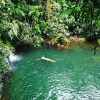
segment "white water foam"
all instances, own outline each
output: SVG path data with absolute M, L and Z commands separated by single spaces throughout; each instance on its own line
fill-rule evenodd
M 11 63 L 12 62 L 13 62 L 21 60 L 21 57 L 17 55 L 16 56 L 13 52 L 9 51 L 10 53 L 9 59 Z
M 7 58 L 5 58 L 5 60 L 9 67 L 9 70 L 14 70 L 13 63 L 14 62 L 21 60 L 21 56 L 17 55 L 16 55 L 11 51 L 8 49 L 8 50 L 10 54 L 11 55 Z

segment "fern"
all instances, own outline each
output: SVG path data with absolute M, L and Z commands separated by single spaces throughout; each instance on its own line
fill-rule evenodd
M 8 34 L 12 41 L 13 37 L 17 37 L 19 32 L 19 26 L 16 22 L 16 21 L 11 22 L 13 23 L 8 23 L 9 26 L 8 26 L 10 30 L 9 29 Z

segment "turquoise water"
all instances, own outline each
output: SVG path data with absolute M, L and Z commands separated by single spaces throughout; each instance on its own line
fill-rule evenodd
M 96 55 L 93 55 L 93 50 L 83 49 L 79 47 L 71 47 L 65 50 L 58 50 L 51 48 L 49 48 L 37 49 L 26 52 L 23 52 L 19 54 L 22 58 L 20 61 L 14 62 L 13 67 L 13 72 L 9 81 L 9 100 L 100 100 L 100 50 L 97 51 Z M 43 55 L 56 61 L 55 63 L 39 60 Z

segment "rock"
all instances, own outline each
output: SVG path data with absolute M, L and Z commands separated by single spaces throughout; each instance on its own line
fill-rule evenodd
M 98 34 L 88 34 L 86 37 L 86 41 L 89 42 L 96 42 L 98 38 L 97 35 Z

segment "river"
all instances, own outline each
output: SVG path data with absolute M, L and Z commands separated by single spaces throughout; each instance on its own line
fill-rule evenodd
M 12 74 L 9 81 L 9 100 L 100 100 L 100 50 L 97 50 L 96 55 L 93 54 L 93 50 L 90 50 L 87 48 L 84 49 L 78 46 L 75 46 L 71 47 L 67 48 L 69 49 L 61 50 L 57 50 L 53 48 L 44 48 L 36 49 L 28 51 L 20 52 L 19 55 L 21 58 L 20 60 L 13 62 L 13 67 Z M 52 59 L 56 61 L 55 63 L 46 61 L 44 60 L 40 60 L 40 59 L 43 55 L 48 58 Z

